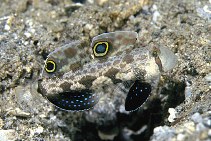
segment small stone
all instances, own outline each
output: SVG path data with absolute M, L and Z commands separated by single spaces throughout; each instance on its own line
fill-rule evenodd
M 30 117 L 30 113 L 27 113 L 23 111 L 18 108 L 14 108 L 16 109 L 10 109 L 7 113 L 7 114 L 21 117 Z
M 207 74 L 204 78 L 204 79 L 208 84 L 210 89 L 211 87 L 211 73 Z
M 177 141 L 184 141 L 186 137 L 184 134 L 178 134 L 177 137 Z
M 204 130 L 206 131 L 201 132 L 199 136 L 200 140 L 206 140 L 208 137 L 208 131 Z
M 102 132 L 98 130 L 98 136 L 103 140 L 114 140 L 114 137 L 118 135 L 118 133 L 115 133 L 115 132 L 111 134 L 107 134 Z
M 4 124 L 2 119 L 0 117 L 0 128 L 2 128 Z
M 119 110 L 120 113 L 129 114 L 130 112 L 125 110 L 125 106 L 124 105 L 120 105 Z
M 204 117 L 203 123 L 205 126 L 211 129 L 211 117 L 206 117 L 205 119 Z
M 24 35 L 28 38 L 32 37 L 31 36 L 31 33 L 27 32 L 25 32 Z
M 206 127 L 202 124 L 204 123 L 198 123 L 196 126 L 196 131 L 199 132 L 200 132 L 206 129 Z
M 97 4 L 101 6 L 105 4 L 105 3 L 109 1 L 107 0 L 96 0 Z
M 154 127 L 153 136 L 151 138 L 152 141 L 165 140 L 170 140 L 174 137 L 175 133 L 175 130 L 167 126 L 160 126 L 155 128 Z
M 93 4 L 94 2 L 94 0 L 87 0 L 88 3 Z
M 185 96 L 186 102 L 190 102 L 191 100 L 192 93 L 192 89 L 191 84 L 187 81 L 186 80 L 185 94 Z
M 205 81 L 210 82 L 211 82 L 211 73 L 207 74 L 204 78 L 205 78 Z
M 188 130 L 186 131 L 193 133 L 195 130 L 195 126 L 193 122 L 186 122 L 188 123 L 184 123 L 184 127 Z
M 173 108 L 169 108 L 168 111 L 170 114 L 168 118 L 169 123 L 170 122 L 174 122 L 176 117 L 176 113 L 177 113 L 175 109 Z
M 27 2 L 29 1 L 26 0 L 22 0 L 18 2 L 17 5 L 16 11 L 18 12 L 22 12 L 26 11 L 27 7 Z
M 14 16 L 9 16 L 6 23 L 4 27 L 5 30 L 9 31 L 11 28 L 11 26 L 14 20 Z
M 86 24 L 84 27 L 84 31 L 88 33 L 89 32 L 92 30 L 93 26 L 92 24 Z
M 44 129 L 42 126 L 39 126 L 39 127 L 35 129 L 35 134 L 39 134 L 43 133 Z
M 8 130 L 0 130 L 0 141 L 12 141 L 17 139 L 17 135 L 15 131 L 15 130 L 10 129 Z
M 209 128 L 208 133 L 209 138 L 211 138 L 211 128 L 210 130 Z
M 191 116 L 191 118 L 194 123 L 198 123 L 202 122 L 202 115 L 201 117 L 200 113 L 196 112 L 198 113 L 196 113 Z
M 6 24 L 4 28 L 5 30 L 9 31 L 10 30 L 10 26 Z

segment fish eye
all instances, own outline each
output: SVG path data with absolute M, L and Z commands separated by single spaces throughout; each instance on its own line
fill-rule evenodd
M 94 56 L 98 57 L 102 57 L 106 55 L 108 52 L 109 46 L 108 42 L 97 42 L 94 46 L 93 48 Z
M 55 62 L 51 60 L 47 60 L 45 67 L 46 72 L 51 73 L 55 72 L 56 70 L 56 63 Z

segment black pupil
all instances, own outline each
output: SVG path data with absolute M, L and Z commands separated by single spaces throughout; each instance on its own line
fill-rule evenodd
M 47 69 L 49 70 L 53 70 L 54 68 L 54 64 L 52 62 L 48 62 L 47 65 Z
M 106 44 L 104 43 L 97 45 L 96 49 L 96 53 L 104 53 L 106 50 Z

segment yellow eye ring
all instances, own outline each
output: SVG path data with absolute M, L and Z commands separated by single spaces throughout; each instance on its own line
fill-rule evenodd
M 45 67 L 46 72 L 51 73 L 55 72 L 56 70 L 56 63 L 55 62 L 51 60 L 47 60 Z
M 109 43 L 104 41 L 105 42 L 97 42 L 94 46 L 93 48 L 94 56 L 99 57 L 105 56 L 108 52 L 109 47 Z

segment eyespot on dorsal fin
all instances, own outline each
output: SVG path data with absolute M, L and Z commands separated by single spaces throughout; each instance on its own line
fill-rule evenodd
M 81 68 L 82 68 L 83 64 L 92 58 L 89 52 L 89 48 L 85 46 L 83 42 L 81 41 L 74 41 L 59 48 L 54 51 L 48 55 L 46 60 L 45 63 L 42 74 L 42 75 L 40 76 L 49 78 L 53 77 L 57 77 L 61 76 L 65 73 L 71 71 L 75 71 Z
M 137 79 L 131 87 L 127 95 L 125 102 L 125 110 L 128 111 L 134 111 L 136 110 L 144 104 L 144 103 L 150 95 L 151 91 L 151 85 L 147 83 L 143 82 L 141 82 L 138 80 Z
M 118 53 L 124 52 L 124 51 L 128 50 L 132 50 L 136 43 L 138 39 L 138 35 L 136 32 L 130 31 L 115 31 L 117 32 L 104 33 L 94 37 L 92 40 L 91 46 L 93 51 L 93 56 L 97 58 L 107 57 L 115 55 Z

